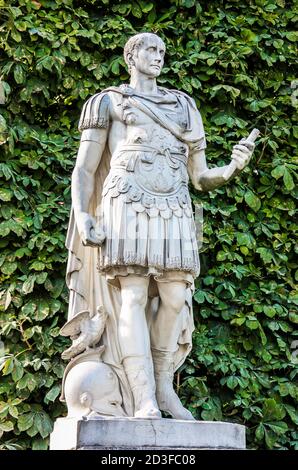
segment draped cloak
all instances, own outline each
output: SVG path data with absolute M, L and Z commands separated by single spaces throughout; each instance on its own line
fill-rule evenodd
M 123 400 L 124 410 L 128 416 L 133 416 L 133 398 L 122 364 L 122 360 L 118 337 L 118 321 L 121 304 L 121 297 L 120 290 L 108 282 L 104 274 L 98 272 L 97 266 L 98 260 L 98 249 L 82 245 L 76 225 L 73 208 L 72 207 L 66 241 L 66 246 L 69 252 L 66 279 L 67 285 L 70 291 L 68 320 L 81 310 L 88 310 L 95 315 L 97 306 L 103 305 L 108 314 L 107 324 L 100 343 L 106 346 L 102 358 L 105 363 L 111 366 L 118 377 Z M 118 93 L 123 99 L 129 98 L 131 104 L 146 114 L 156 123 L 169 131 L 182 142 L 188 145 L 190 151 L 199 150 L 206 148 L 204 131 L 201 117 L 193 99 L 180 91 L 164 89 L 160 87 L 158 95 L 145 95 L 137 92 L 126 84 L 119 87 L 111 87 L 91 97 L 84 105 L 79 124 L 79 130 L 103 127 L 108 127 L 107 97 L 110 92 Z M 185 304 L 180 315 L 180 334 L 174 360 L 175 371 L 182 365 L 192 346 L 192 333 L 194 329 L 192 303 L 192 296 L 194 285 L 187 287 Z M 107 144 L 95 174 L 95 185 L 93 194 L 90 201 L 89 212 L 96 220 L 98 216 L 97 211 L 100 206 L 104 182 L 109 172 L 111 155 Z M 159 296 L 155 293 L 149 295 L 146 311 L 149 332 L 151 321 L 157 313 L 159 305 Z M 173 119 L 173 112 L 181 116 L 180 122 Z

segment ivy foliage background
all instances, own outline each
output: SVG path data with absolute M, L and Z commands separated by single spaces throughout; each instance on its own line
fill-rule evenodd
M 293 2 L 282 0 L 223 1 L 165 0 L 161 2 L 110 0 L 0 0 L 0 60 L 2 87 L 7 101 L 0 108 L 1 242 L 0 272 L 2 303 L 0 314 L 1 340 L 0 429 L 3 433 L 1 448 L 46 449 L 53 421 L 66 411 L 58 399 L 64 367 L 60 354 L 68 343 L 58 332 L 64 322 L 68 295 L 64 281 L 67 254 L 64 246 L 70 202 L 70 179 L 79 142 L 77 123 L 83 102 L 91 95 L 112 84 L 118 85 L 129 80 L 122 56 L 123 47 L 128 37 L 138 31 L 153 31 L 165 38 L 167 49 L 165 69 L 159 81 L 163 86 L 180 89 L 194 97 L 203 116 L 208 144 L 207 155 L 210 166 L 228 163 L 232 145 L 256 126 L 263 132 L 250 167 L 226 186 L 209 194 L 192 193 L 194 202 L 203 202 L 205 212 L 204 243 L 202 251 L 202 275 L 196 282 L 194 301 L 197 326 L 192 354 L 180 371 L 177 386 L 183 401 L 199 420 L 226 420 L 245 424 L 248 429 L 248 445 L 252 448 L 298 449 L 295 378 L 297 373 L 296 354 L 290 347 L 297 338 L 297 260 L 294 256 L 295 232 L 295 149 L 298 127 L 294 125 L 297 108 L 294 65 L 296 57 L 294 23 L 297 18 Z

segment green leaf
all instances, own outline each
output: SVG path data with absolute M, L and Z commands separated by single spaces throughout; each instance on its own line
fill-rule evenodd
M 241 35 L 245 41 L 246 42 L 250 43 L 251 42 L 258 42 L 258 37 L 254 32 L 249 29 L 244 28 L 242 29 L 241 30 Z
M 267 338 L 262 327 L 260 323 L 259 324 L 259 332 L 261 339 L 262 344 L 264 347 L 267 343 Z
M 138 5 L 136 4 L 135 3 L 133 9 L 132 7 L 132 12 L 133 16 L 135 16 L 137 18 L 142 18 L 142 11 Z
M 25 295 L 33 291 L 35 280 L 36 279 L 35 275 L 30 275 L 24 283 L 22 289 L 22 290 Z
M 289 320 L 294 323 L 297 324 L 298 324 L 298 312 L 297 314 L 293 312 L 290 312 L 289 315 Z
M 256 432 L 255 432 L 257 440 L 260 441 L 264 438 L 265 433 L 265 429 L 262 423 L 260 423 L 257 427 Z
M 260 200 L 251 190 L 247 190 L 244 197 L 246 202 L 250 208 L 256 212 L 260 209 L 261 205 L 261 201 Z
M 18 381 L 17 385 L 17 389 L 21 390 L 26 389 L 27 389 L 31 392 L 36 389 L 36 388 L 38 384 L 36 379 L 33 374 L 29 373 L 27 373 Z
M 15 262 L 6 262 L 1 268 L 2 273 L 9 276 L 17 270 L 18 266 L 19 265 Z
M 36 67 L 36 70 L 40 72 L 44 69 L 45 69 L 51 72 L 54 64 L 54 60 L 53 57 L 49 56 L 45 56 L 38 60 Z
M 56 385 L 50 389 L 47 393 L 45 397 L 45 401 L 47 402 L 50 401 L 54 402 L 60 393 L 61 389 L 61 387 L 60 385 Z
M 33 424 L 26 432 L 30 437 L 33 437 L 37 435 L 38 434 L 38 430 L 35 424 Z M 34 423 L 34 419 L 33 422 Z
M 5 304 L 4 306 L 4 310 L 7 310 L 9 306 L 11 303 L 12 299 L 10 291 L 8 290 L 6 294 Z
M 291 41 L 294 42 L 296 42 L 298 39 L 298 32 L 296 31 L 290 31 L 292 32 L 287 32 L 286 34 L 286 38 Z
M 232 99 L 233 102 L 235 102 L 235 99 L 239 96 L 240 92 L 241 91 L 237 88 L 229 85 L 225 85 L 221 84 L 214 86 L 211 90 L 211 97 L 214 97 L 217 93 L 218 92 L 224 92 L 225 95 L 230 95 Z M 213 64 L 209 62 L 209 66 Z
M 50 308 L 48 302 L 45 300 L 40 300 L 37 304 L 37 309 L 34 315 L 35 320 L 40 321 L 44 320 L 48 315 L 50 311 Z
M 296 291 L 292 291 L 290 292 L 288 297 L 288 301 L 296 305 L 298 305 L 298 294 L 297 289 Z
M 267 426 L 274 431 L 277 435 L 283 434 L 288 431 L 288 427 L 286 423 L 282 421 L 276 421 L 271 423 L 267 422 L 266 425 Z
M 22 377 L 24 372 L 23 366 L 22 366 L 21 362 L 16 359 L 14 361 L 14 367 L 12 371 L 12 378 L 14 382 L 18 382 Z
M 271 171 L 271 175 L 276 179 L 277 179 L 281 178 L 284 174 L 285 170 L 285 166 L 283 165 L 279 165 Z
M 246 320 L 245 325 L 251 330 L 255 330 L 259 328 L 259 324 L 258 320 Z
M 268 306 L 264 306 L 263 312 L 264 310 L 265 315 L 271 318 L 273 318 L 276 314 L 276 309 L 275 311 L 274 307 Z
M 11 37 L 18 43 L 20 43 L 22 39 L 22 38 L 21 34 L 16 30 L 14 28 L 11 32 Z
M 19 416 L 18 421 L 18 429 L 21 431 L 25 431 L 29 429 L 33 424 L 34 417 L 34 413 L 32 412 L 30 412 Z
M 0 188 L 0 200 L 5 201 L 10 201 L 12 199 L 13 193 L 12 191 L 8 189 Z
M 9 375 L 12 371 L 14 367 L 14 358 L 12 357 L 10 357 L 4 361 L 1 366 L 3 375 Z
M 273 259 L 273 255 L 272 251 L 266 248 L 260 247 L 261 248 L 257 248 L 256 252 L 259 253 L 264 263 L 271 263 L 271 262 Z
M 273 420 L 278 420 L 278 421 L 283 419 L 286 413 L 286 412 L 283 406 L 277 403 L 276 402 L 273 398 L 269 398 L 264 400 L 263 411 L 263 416 L 264 422 L 270 422 Z
M 38 412 L 40 413 L 36 413 L 34 419 L 34 423 L 40 434 L 43 438 L 47 437 L 51 433 L 53 429 L 53 425 L 51 420 L 48 415 L 44 412 Z
M 224 251 L 220 250 L 222 251 L 220 251 L 217 253 L 217 257 L 216 257 L 218 261 L 222 261 L 226 260 L 226 259 L 228 255 L 228 253 Z
M 9 411 L 8 409 L 10 416 L 11 416 L 15 418 L 18 418 L 18 408 L 16 406 L 12 405 L 9 406 Z
M 270 450 L 271 449 L 274 447 L 274 446 L 276 442 L 276 438 L 275 433 L 272 432 L 272 431 L 265 429 L 265 440 L 266 444 Z
M 45 264 L 43 262 L 39 261 L 34 261 L 30 266 L 31 271 L 33 269 L 37 271 L 41 271 L 44 270 L 45 266 Z
M 23 68 L 21 65 L 17 64 L 14 69 L 14 78 L 18 85 L 23 83 L 25 78 Z
M 34 439 L 32 446 L 32 450 L 37 450 L 39 451 L 48 450 L 48 446 L 49 444 L 47 439 Z
M 245 317 L 239 317 L 241 318 L 236 318 L 231 321 L 231 324 L 234 324 L 240 326 L 244 323 L 245 323 L 246 319 Z
M 291 419 L 294 423 L 297 427 L 298 425 L 298 414 L 297 409 L 296 409 L 292 406 L 287 404 L 286 403 L 285 408 Z
M 51 299 L 49 303 L 50 305 L 52 315 L 53 314 L 54 314 L 60 310 L 61 308 L 61 302 L 59 300 Z
M 238 380 L 237 377 L 233 376 L 230 376 L 227 381 L 227 385 L 230 389 L 234 389 L 236 388 L 238 384 Z
M 248 234 L 242 233 L 238 233 L 237 236 L 237 243 L 240 245 L 245 245 L 249 243 L 249 238 Z
M 46 281 L 48 274 L 47 272 L 43 272 L 39 274 L 37 274 L 35 275 L 36 283 L 39 284 L 44 284 L 45 280 Z
M 294 189 L 295 185 L 291 174 L 289 170 L 285 168 L 284 175 L 283 174 L 283 179 L 286 189 L 290 191 Z
M 14 426 L 12 422 L 11 421 L 7 421 L 5 422 L 0 422 L 0 430 L 4 432 L 11 432 L 14 428 Z
M 37 302 L 32 300 L 30 300 L 30 301 L 23 305 L 22 309 L 21 310 L 23 315 L 31 317 L 30 316 L 36 311 L 37 307 Z
M 194 296 L 195 299 L 198 304 L 199 302 L 199 304 L 204 302 L 205 298 L 204 292 L 202 291 L 197 291 Z
M 204 278 L 204 283 L 206 286 L 213 285 L 215 278 L 212 276 L 208 276 Z
M 55 299 L 59 297 L 60 296 L 65 285 L 65 283 L 63 279 L 56 279 L 50 280 L 48 278 L 45 284 L 45 288 L 51 293 L 51 297 L 55 298 Z

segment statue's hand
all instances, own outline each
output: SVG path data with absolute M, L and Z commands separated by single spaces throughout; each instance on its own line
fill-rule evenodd
M 105 234 L 102 228 L 97 225 L 95 219 L 89 214 L 85 212 L 81 212 L 78 214 L 76 214 L 76 222 L 79 234 L 81 238 L 82 242 L 84 246 L 96 247 L 101 246 L 105 239 Z
M 252 156 L 255 146 L 252 142 L 248 141 L 245 139 L 241 139 L 240 142 L 233 147 L 233 151 L 231 157 L 232 161 L 234 162 L 237 169 L 239 170 L 243 170 L 248 164 Z

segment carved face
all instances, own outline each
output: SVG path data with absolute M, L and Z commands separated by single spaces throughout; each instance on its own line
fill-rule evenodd
M 164 44 L 161 39 L 153 36 L 145 39 L 143 44 L 136 51 L 132 57 L 135 68 L 140 72 L 153 78 L 157 77 L 160 75 L 164 62 L 165 48 Z

